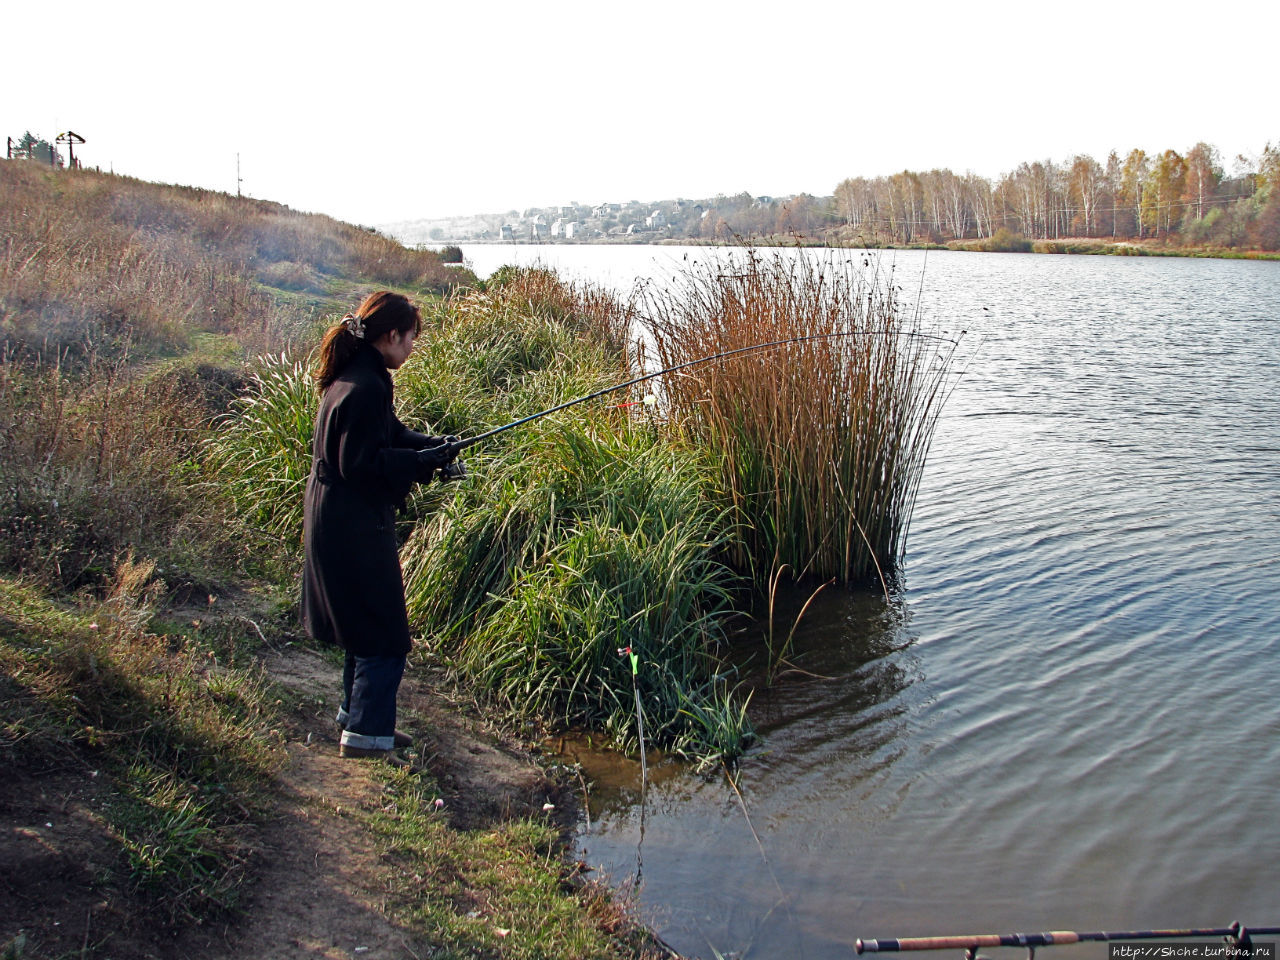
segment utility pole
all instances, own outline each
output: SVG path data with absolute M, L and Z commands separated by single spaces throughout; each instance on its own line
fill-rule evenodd
M 86 141 L 82 136 L 72 131 L 69 131 L 58 134 L 54 141 L 57 143 L 66 143 L 68 146 L 68 169 L 77 169 L 78 167 L 74 152 L 74 145 L 78 143 L 83 145 Z
M 236 178 L 237 186 L 237 197 L 241 197 L 241 187 L 242 183 L 240 163 L 240 155 L 238 151 L 236 157 L 237 174 Z

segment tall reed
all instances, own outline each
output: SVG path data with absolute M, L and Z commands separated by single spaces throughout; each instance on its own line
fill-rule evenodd
M 776 252 L 767 257 L 749 248 L 723 259 L 691 265 L 668 292 L 649 293 L 644 305 L 647 330 L 663 367 L 758 343 L 798 338 L 812 338 L 686 370 L 662 384 L 672 423 L 714 455 L 743 533 L 734 561 L 752 569 L 760 586 L 783 564 L 803 574 L 850 582 L 893 569 L 898 561 L 934 428 L 949 388 L 954 342 L 923 333 L 916 315 L 906 312 L 890 279 L 844 261 Z

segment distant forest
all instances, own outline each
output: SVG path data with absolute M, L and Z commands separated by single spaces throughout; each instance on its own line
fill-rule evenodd
M 847 241 L 862 238 L 899 245 L 989 239 L 1005 234 L 1030 240 L 1093 239 L 1157 240 L 1179 245 L 1280 249 L 1280 146 L 1267 145 L 1256 165 L 1237 157 L 1229 176 L 1216 148 L 1201 141 L 1184 154 L 1171 149 L 1154 156 L 1136 148 L 1123 157 L 1113 151 L 1104 163 L 1080 154 L 1061 164 L 1050 161 L 1023 163 L 994 182 L 971 173 L 962 176 L 945 169 L 923 172 L 903 171 L 890 176 L 845 178 L 830 198 L 798 197 L 736 212 L 732 219 L 720 216 L 698 233 L 715 237 L 717 231 L 838 237 Z

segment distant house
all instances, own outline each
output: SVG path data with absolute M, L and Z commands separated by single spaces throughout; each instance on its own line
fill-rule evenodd
M 530 240 L 538 242 L 548 239 L 548 227 L 543 223 L 536 221 L 530 224 Z
M 513 242 L 514 240 L 513 226 L 505 224 L 500 226 L 498 240 L 501 242 Z
M 584 225 L 578 221 L 571 221 L 564 224 L 564 235 L 565 239 L 581 239 L 584 233 Z
M 648 229 L 657 230 L 664 228 L 667 224 L 666 218 L 661 210 L 655 210 L 645 219 L 645 225 Z
M 774 201 L 773 197 L 766 195 L 764 195 L 754 198 L 753 207 L 763 207 L 771 205 Z
M 564 218 L 559 218 L 552 223 L 550 230 L 550 234 L 552 238 L 562 238 L 565 234 L 565 228 L 566 222 Z

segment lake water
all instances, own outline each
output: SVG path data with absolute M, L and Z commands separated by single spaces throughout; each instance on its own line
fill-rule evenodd
M 1280 924 L 1280 262 L 900 252 L 879 257 L 931 327 L 963 331 L 965 371 L 940 420 L 909 532 L 899 598 L 828 591 L 804 620 L 792 661 L 806 670 L 754 695 L 752 716 L 765 741 L 741 766 L 740 799 L 722 777 L 704 778 L 674 763 L 652 771 L 642 839 L 636 766 L 583 754 L 597 785 L 580 837 L 584 859 L 621 885 L 642 866 L 636 897 L 641 917 L 688 957 L 848 958 L 855 938 L 954 934 Z M 540 262 L 627 292 L 638 277 L 660 283 L 706 248 L 475 246 L 464 252 L 481 276 L 502 262 Z M 1054 947 L 1061 960 L 1104 957 L 1105 946 Z

